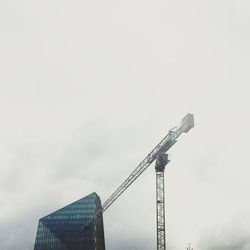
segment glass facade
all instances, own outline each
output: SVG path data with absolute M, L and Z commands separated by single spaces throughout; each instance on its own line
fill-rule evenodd
M 95 193 L 93 193 L 73 203 L 66 206 L 65 207 L 42 218 L 39 221 L 35 244 L 34 250 L 105 250 L 105 245 L 103 224 L 103 220 L 102 216 L 98 218 L 94 224 L 87 229 L 83 230 L 83 226 L 93 217 L 98 209 L 101 208 L 101 202 L 99 196 Z

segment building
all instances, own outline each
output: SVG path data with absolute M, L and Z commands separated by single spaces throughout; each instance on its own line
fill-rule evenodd
M 103 219 L 101 215 L 92 226 L 84 229 L 84 225 L 93 217 L 98 209 L 101 208 L 101 202 L 99 197 L 95 192 L 58 210 L 40 219 L 38 226 L 34 250 L 105 250 L 105 245 L 103 223 Z

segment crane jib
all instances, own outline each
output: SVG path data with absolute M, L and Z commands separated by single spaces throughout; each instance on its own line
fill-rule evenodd
M 101 208 L 96 211 L 96 215 L 86 223 L 83 229 L 85 228 L 86 229 L 90 225 L 111 205 L 112 205 L 115 200 L 134 182 L 149 166 L 157 157 L 159 154 L 167 152 L 177 141 L 177 139 L 182 133 L 186 133 L 191 129 L 194 127 L 194 115 L 192 114 L 187 114 L 182 120 L 180 126 L 176 127 L 175 127 L 169 131 L 169 132 L 146 157 L 136 168 L 129 176 L 116 190 L 106 201 Z M 79 231 L 83 232 L 83 230 Z

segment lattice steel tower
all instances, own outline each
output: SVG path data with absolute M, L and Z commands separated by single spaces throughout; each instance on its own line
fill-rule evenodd
M 155 169 L 156 171 L 156 208 L 157 228 L 157 250 L 164 250 L 166 249 L 166 245 L 165 218 L 165 199 L 164 178 L 164 173 L 165 167 L 169 161 L 168 158 L 168 154 L 161 153 L 156 159 Z

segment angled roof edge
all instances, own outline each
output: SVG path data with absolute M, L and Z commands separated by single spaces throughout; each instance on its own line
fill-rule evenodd
M 90 195 L 84 196 L 84 197 L 77 200 L 69 204 L 64 206 L 65 207 L 62 207 L 59 209 L 51 213 L 50 213 L 39 219 L 39 222 L 49 216 L 54 214 L 55 213 L 56 213 L 62 210 L 67 207 L 72 205 L 73 204 L 85 199 L 89 197 L 90 196 L 94 196 L 100 199 L 100 198 L 96 192 L 93 192 L 89 194 Z

